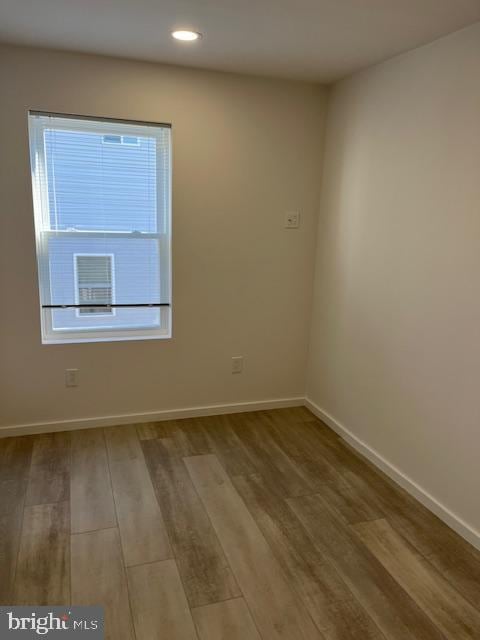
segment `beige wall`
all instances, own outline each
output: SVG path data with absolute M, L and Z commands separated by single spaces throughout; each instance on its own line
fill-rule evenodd
M 310 317 L 319 167 L 321 161 L 324 102 L 324 89 L 312 85 L 200 71 L 97 57 L 12 47 L 0 48 L 0 178 L 1 206 L 0 259 L 1 311 L 0 318 L 0 425 L 16 424 L 298 396 L 304 395 L 308 326 Z M 28 150 L 26 111 L 30 109 L 167 122 L 173 123 L 174 159 L 173 220 L 174 336 L 173 340 L 77 345 L 41 345 Z M 283 229 L 284 212 L 294 209 L 302 211 L 302 226 L 297 232 Z M 79 367 L 81 383 L 77 389 L 64 388 L 64 369 Z M 230 358 L 234 355 L 245 356 L 244 374 L 232 376 Z
M 480 408 L 480 24 L 356 75 L 335 86 L 329 106 L 324 177 L 320 215 L 309 370 L 307 392 L 309 398 L 476 530 L 480 529 L 479 488 Z

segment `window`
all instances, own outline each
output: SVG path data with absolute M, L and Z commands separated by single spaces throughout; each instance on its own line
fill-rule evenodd
M 171 333 L 170 284 L 171 279 L 170 234 L 171 147 L 169 126 L 45 114 L 32 111 L 29 115 L 30 146 L 41 313 L 42 341 L 46 343 L 136 339 L 169 337 Z

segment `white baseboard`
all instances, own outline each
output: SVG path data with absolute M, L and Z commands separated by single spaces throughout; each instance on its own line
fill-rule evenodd
M 139 423 L 153 422 L 176 419 L 214 415 L 284 408 L 304 405 L 304 397 L 273 399 L 268 400 L 204 406 L 148 412 L 75 419 L 5 426 L 0 427 L 0 437 L 16 436 L 91 428 Z
M 436 515 L 451 528 L 475 547 L 480 550 L 480 533 L 442 504 L 414 481 L 387 460 L 378 452 L 357 437 L 347 428 L 309 399 L 305 397 L 305 406 L 315 415 L 325 423 L 356 450 L 370 461 Z

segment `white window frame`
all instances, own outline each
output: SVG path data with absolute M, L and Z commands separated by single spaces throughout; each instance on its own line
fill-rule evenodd
M 40 298 L 42 344 L 119 341 L 154 339 L 168 339 L 172 337 L 171 286 L 171 232 L 172 150 L 170 125 L 62 114 L 29 112 L 29 129 L 33 200 Z M 45 140 L 44 131 L 53 127 L 32 122 L 35 116 L 51 116 L 57 118 L 54 128 L 69 131 L 80 131 L 136 137 L 153 137 L 157 139 L 157 186 L 166 186 L 157 190 L 157 229 L 155 233 L 122 231 L 54 230 L 50 228 L 50 216 L 48 194 L 41 184 L 48 184 Z M 53 237 L 110 237 L 155 239 L 158 243 L 160 277 L 160 299 L 165 306 L 156 307 L 159 311 L 159 325 L 154 327 L 150 325 L 118 328 L 108 327 L 74 328 L 53 328 L 52 309 L 44 308 L 51 300 L 51 288 L 48 250 L 49 238 Z M 128 125 L 128 133 L 119 133 L 119 125 Z M 165 145 L 165 138 L 168 143 L 162 148 L 163 162 L 159 162 L 161 145 Z M 50 277 L 41 277 L 42 273 L 49 273 Z M 163 225 L 161 221 L 161 211 L 164 215 Z M 165 181 L 164 172 L 168 175 Z
M 82 252 L 73 254 L 74 274 L 74 294 L 76 304 L 80 304 L 80 298 L 78 276 L 78 257 L 106 257 L 110 258 L 111 272 L 111 300 L 112 304 L 115 304 L 116 297 L 115 278 L 115 258 L 113 253 L 102 253 Z M 76 317 L 79 318 L 110 318 L 116 315 L 116 307 L 111 307 L 107 312 L 103 310 L 92 315 L 82 314 L 80 308 L 76 308 Z M 94 327 L 87 327 L 90 329 Z

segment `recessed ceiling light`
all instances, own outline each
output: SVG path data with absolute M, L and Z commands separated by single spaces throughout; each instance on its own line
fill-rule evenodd
M 171 33 L 172 37 L 178 40 L 185 41 L 194 41 L 201 38 L 201 34 L 190 30 L 176 30 Z

